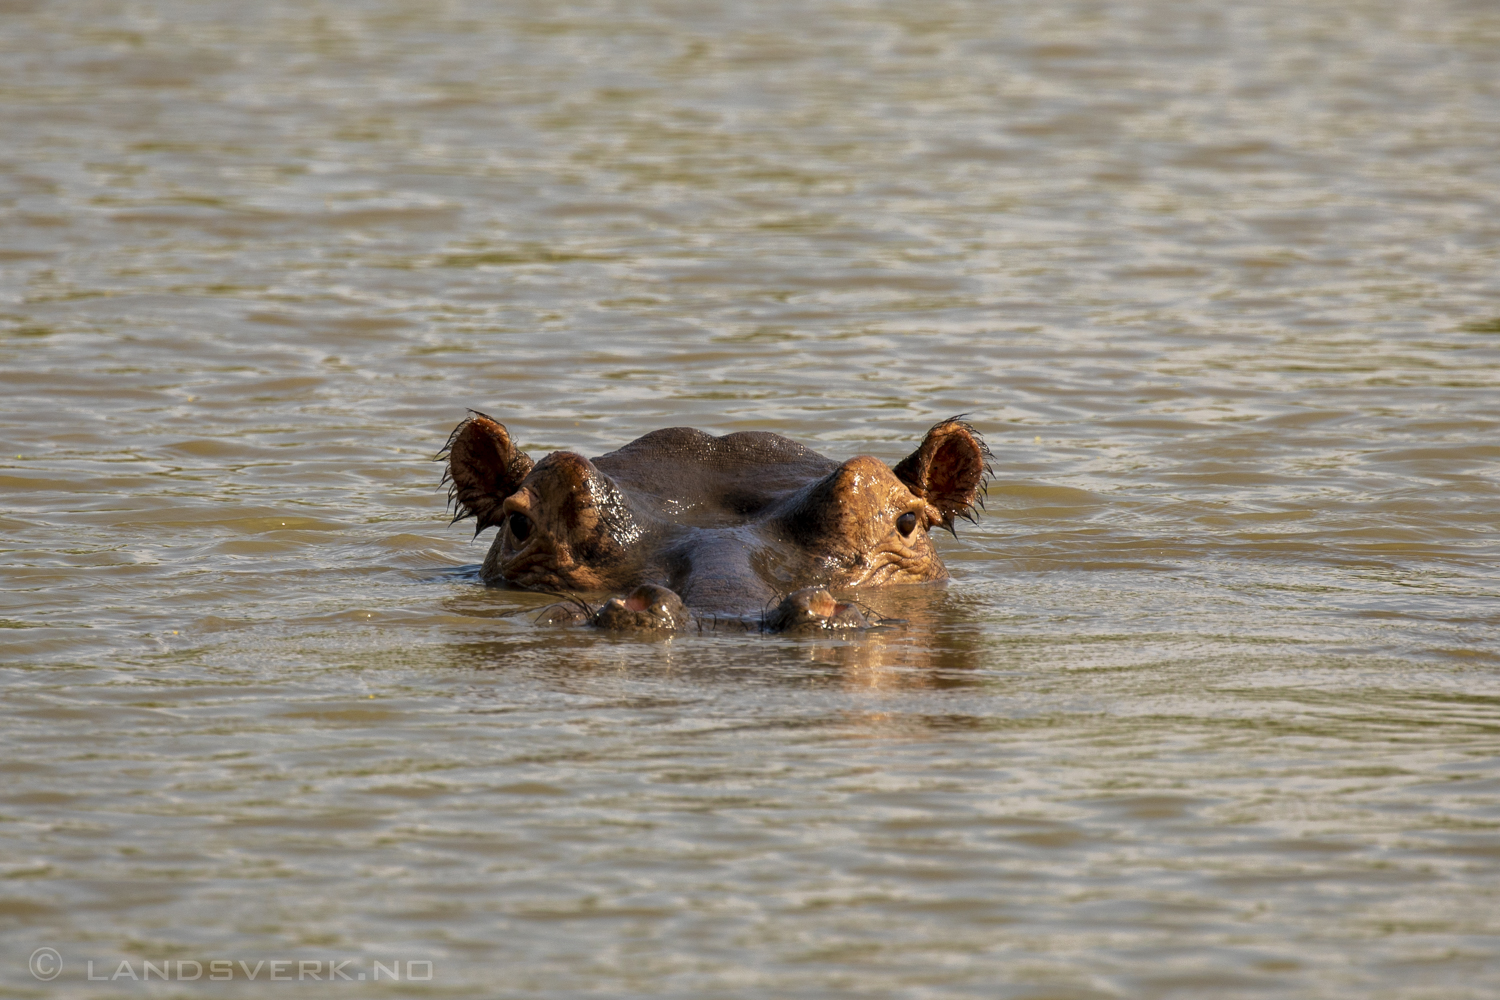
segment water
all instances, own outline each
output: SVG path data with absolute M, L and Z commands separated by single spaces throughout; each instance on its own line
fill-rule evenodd
M 0 5 L 0 600 L 3 981 L 14 996 L 261 995 L 267 977 L 348 960 L 349 982 L 288 986 L 300 993 L 533 997 L 1481 998 L 1500 993 L 1500 392 L 1500 14 L 1489 2 L 1179 3 L 202 3 L 11 0 Z M 834 457 L 901 458 L 936 419 L 967 411 L 998 456 L 983 521 L 940 543 L 953 584 L 874 598 L 904 629 L 839 641 L 706 633 L 653 641 L 533 627 L 542 598 L 477 585 L 483 540 L 447 523 L 433 455 L 470 405 L 502 418 L 533 455 L 564 447 L 595 456 L 659 426 L 777 430 Z M 56 948 L 63 971 L 43 982 L 26 969 L 36 948 Z

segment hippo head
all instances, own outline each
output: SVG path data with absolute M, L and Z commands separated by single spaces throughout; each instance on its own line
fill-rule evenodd
M 445 453 L 458 519 L 475 518 L 478 532 L 492 526 L 500 530 L 480 571 L 485 582 L 546 591 L 615 591 L 644 585 L 668 588 L 697 613 L 753 614 L 793 592 L 937 581 L 948 575 L 929 535 L 933 528 L 953 529 L 956 517 L 971 518 L 988 473 L 988 450 L 974 428 L 955 418 L 934 426 L 916 450 L 893 468 L 868 455 L 838 463 L 778 435 L 753 431 L 715 437 L 685 427 L 658 430 L 595 460 L 561 450 L 535 462 L 514 445 L 505 426 L 477 412 L 454 431 Z

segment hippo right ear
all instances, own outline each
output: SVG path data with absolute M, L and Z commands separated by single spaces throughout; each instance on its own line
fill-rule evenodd
M 958 416 L 941 422 L 930 429 L 919 448 L 891 470 L 914 494 L 927 500 L 941 514 L 939 525 L 953 532 L 955 515 L 972 521 L 974 504 L 983 502 L 981 498 L 990 470 L 988 463 L 991 453 L 978 432 Z
M 442 482 L 451 482 L 449 498 L 457 509 L 452 523 L 471 517 L 476 520 L 476 534 L 503 521 L 502 505 L 505 499 L 516 491 L 534 464 L 531 458 L 514 446 L 505 427 L 487 415 L 471 410 L 473 415 L 456 427 L 437 459 L 446 458 L 449 463 Z

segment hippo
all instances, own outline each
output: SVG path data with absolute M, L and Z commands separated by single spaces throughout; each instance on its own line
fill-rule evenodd
M 620 595 L 595 608 L 576 596 L 543 612 L 539 622 L 575 622 L 618 631 L 677 631 L 706 621 L 738 620 L 775 633 L 865 627 L 871 624 L 856 602 L 835 600 L 833 593 L 889 585 L 937 583 L 949 576 L 929 533 L 939 527 L 956 536 L 955 518 L 973 520 L 990 472 L 990 452 L 977 430 L 959 416 L 933 425 L 917 448 L 893 468 L 869 455 L 838 462 L 776 433 L 753 431 L 714 436 L 685 426 L 656 430 L 593 460 L 571 451 L 555 451 L 537 462 L 514 445 L 507 427 L 485 414 L 472 410 L 441 451 L 455 522 L 473 518 L 476 535 L 493 526 L 499 529 L 479 572 L 484 583 L 558 594 L 614 592 Z

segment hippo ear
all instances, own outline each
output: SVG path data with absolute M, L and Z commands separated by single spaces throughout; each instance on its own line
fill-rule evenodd
M 941 515 L 940 525 L 953 533 L 955 516 L 960 516 L 972 521 L 975 503 L 982 505 L 981 495 L 991 471 L 987 461 L 992 455 L 978 432 L 959 417 L 943 421 L 931 428 L 919 448 L 896 466 L 893 472 L 914 494 L 927 500 Z
M 443 481 L 451 483 L 449 499 L 457 507 L 453 523 L 471 517 L 476 520 L 476 534 L 491 526 L 499 524 L 504 516 L 501 510 L 504 499 L 516 491 L 533 466 L 531 458 L 514 446 L 505 427 L 487 415 L 471 410 L 473 415 L 456 427 L 437 459 L 447 459 L 448 465 Z

